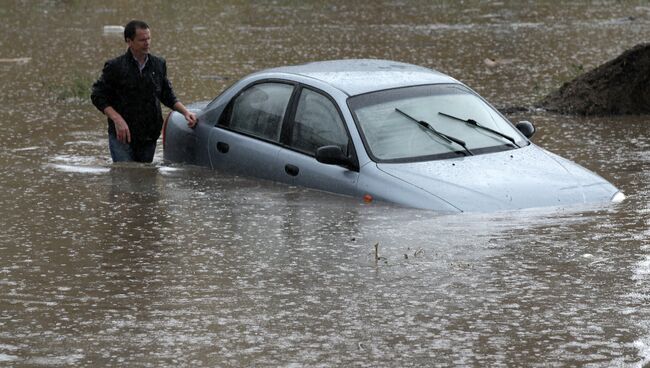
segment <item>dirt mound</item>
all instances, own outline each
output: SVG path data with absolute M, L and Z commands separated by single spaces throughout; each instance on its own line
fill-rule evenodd
M 638 45 L 631 49 L 626 51 L 618 57 L 588 72 L 565 84 L 558 90 L 548 95 L 540 102 L 540 106 L 550 111 L 568 114 L 593 115 L 601 115 L 650 114 L 650 43 Z

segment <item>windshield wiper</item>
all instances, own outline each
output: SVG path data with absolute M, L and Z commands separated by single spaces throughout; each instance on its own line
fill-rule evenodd
M 509 141 L 518 148 L 521 148 L 512 137 L 493 129 L 481 125 L 476 121 L 472 119 L 467 119 L 467 120 L 451 115 L 441 112 L 437 113 L 446 117 L 466 123 L 472 126 L 483 130 L 499 136 Z
M 395 110 L 416 123 L 422 127 L 428 130 L 434 134 L 448 143 L 455 143 L 459 145 L 470 155 L 474 155 L 467 147 L 465 142 L 459 139 L 440 132 L 428 123 L 424 121 L 415 119 L 415 118 L 399 109 L 400 108 L 395 108 Z

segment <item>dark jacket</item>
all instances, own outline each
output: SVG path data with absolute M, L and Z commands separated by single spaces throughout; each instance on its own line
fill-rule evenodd
M 133 142 L 156 141 L 160 135 L 163 121 L 160 102 L 171 109 L 178 100 L 167 77 L 166 61 L 149 53 L 145 68 L 140 73 L 139 66 L 129 49 L 125 54 L 105 63 L 101 76 L 92 86 L 91 101 L 102 112 L 106 107 L 111 106 L 123 117 L 129 128 Z M 115 134 L 115 125 L 109 118 L 109 133 Z

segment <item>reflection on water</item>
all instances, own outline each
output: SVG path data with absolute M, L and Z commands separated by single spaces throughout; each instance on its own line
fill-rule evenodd
M 407 3 L 281 2 L 246 4 L 235 2 L 191 4 L 161 2 L 156 4 L 61 1 L 34 1 L 0 8 L 0 64 L 2 132 L 0 195 L 0 366 L 603 366 L 640 367 L 650 363 L 650 289 L 649 142 L 646 117 L 582 118 L 535 112 L 513 115 L 512 121 L 531 120 L 540 128 L 534 142 L 596 171 L 622 189 L 629 199 L 612 207 L 558 208 L 500 213 L 445 216 L 227 175 L 189 166 L 166 166 L 159 151 L 152 165 L 111 165 L 103 118 L 88 102 L 58 97 L 77 81 L 97 76 L 103 62 L 125 49 L 121 37 L 103 33 L 103 25 L 121 25 L 136 14 L 152 22 L 155 52 L 168 58 L 172 81 L 184 102 L 210 99 L 238 77 L 260 68 L 321 59 L 361 57 L 390 58 L 437 68 L 464 81 L 499 106 L 527 106 L 578 72 L 602 63 L 645 38 L 650 17 L 650 8 L 641 3 L 564 4 L 473 1 L 461 3 L 416 1 Z

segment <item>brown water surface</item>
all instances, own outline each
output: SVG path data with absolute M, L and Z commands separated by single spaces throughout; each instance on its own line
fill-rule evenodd
M 648 117 L 579 118 L 534 111 L 511 116 L 513 120 L 530 119 L 540 129 L 533 142 L 595 171 L 622 189 L 629 198 L 620 205 L 445 216 L 377 203 L 369 205 L 355 199 L 221 174 L 195 167 L 165 165 L 159 149 L 154 165 L 111 165 L 103 117 L 85 97 L 89 82 L 97 78 L 104 61 L 124 51 L 122 35 L 103 32 L 106 25 L 123 25 L 131 18 L 143 18 L 152 25 L 153 52 L 166 57 L 177 94 L 186 102 L 210 99 L 243 75 L 267 67 L 336 58 L 386 58 L 418 64 L 443 71 L 470 85 L 497 106 L 528 106 L 573 77 L 648 39 L 650 28 L 650 5 L 645 1 L 584 1 L 561 5 L 556 1 L 331 1 L 237 1 L 4 1 L 0 9 L 0 167 L 0 366 L 189 366 L 388 366 L 549 366 L 640 367 L 650 362 L 650 210 L 649 200 L 650 145 Z M 374 245 L 378 243 L 380 262 L 375 262 Z

